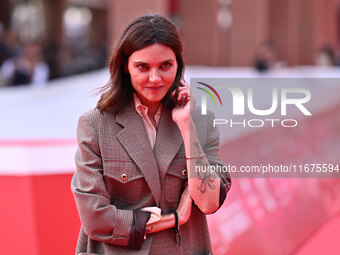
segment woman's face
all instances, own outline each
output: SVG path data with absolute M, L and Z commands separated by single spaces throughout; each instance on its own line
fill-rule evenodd
M 127 72 L 130 74 L 132 86 L 143 104 L 149 107 L 157 109 L 160 103 L 160 102 L 167 93 L 172 85 L 177 73 L 177 63 L 175 54 L 171 48 L 163 44 L 153 44 L 134 52 L 128 59 Z

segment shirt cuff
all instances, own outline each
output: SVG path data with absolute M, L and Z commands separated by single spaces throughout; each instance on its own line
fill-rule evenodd
M 134 210 L 133 213 L 133 220 L 130 233 L 128 245 L 129 248 L 139 250 L 143 244 L 144 238 L 145 233 L 146 223 L 149 219 L 151 215 L 151 213 L 143 211 L 138 210 Z

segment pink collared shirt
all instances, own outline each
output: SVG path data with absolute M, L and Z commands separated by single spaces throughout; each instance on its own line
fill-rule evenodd
M 150 143 L 152 149 L 154 148 L 156 136 L 157 131 L 154 126 L 150 120 L 148 116 L 148 107 L 143 105 L 138 97 L 134 92 L 133 94 L 134 100 L 137 113 L 142 117 Z M 160 105 L 154 117 L 155 119 L 156 125 L 158 126 L 159 121 L 161 114 L 162 109 L 162 105 Z

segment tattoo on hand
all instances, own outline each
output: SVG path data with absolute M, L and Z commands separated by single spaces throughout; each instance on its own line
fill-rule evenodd
M 205 193 L 208 187 L 211 189 L 215 189 L 215 186 L 211 183 L 213 183 L 214 179 L 211 172 L 207 170 L 209 165 L 208 163 L 203 163 L 202 158 L 201 160 L 200 158 L 196 160 L 196 165 L 203 166 L 203 168 L 201 166 L 200 169 L 207 169 L 206 170 L 206 171 L 202 173 L 201 171 L 198 171 L 198 179 L 202 180 L 201 181 L 201 183 L 199 187 L 196 188 L 202 193 Z
M 204 169 L 207 170 L 203 172 L 199 171 L 198 172 L 198 179 L 202 180 L 201 181 L 201 183 L 199 187 L 196 188 L 202 193 L 205 193 L 208 187 L 211 189 L 215 189 L 215 187 L 212 183 L 214 182 L 214 178 L 212 177 L 212 173 L 209 171 L 208 170 L 209 163 L 204 163 L 202 159 L 201 158 L 197 158 L 196 162 L 196 166 L 201 166 L 200 169 Z M 193 145 L 195 146 L 196 150 L 199 155 L 203 153 L 203 151 L 201 148 L 199 143 L 198 142 L 194 142 Z

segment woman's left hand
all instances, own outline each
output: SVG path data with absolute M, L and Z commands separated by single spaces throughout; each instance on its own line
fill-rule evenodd
M 172 118 L 175 123 L 179 126 L 180 125 L 189 125 L 195 105 L 196 102 L 194 98 L 190 96 L 190 89 L 189 85 L 182 80 L 181 81 L 181 86 L 180 84 L 177 100 L 177 101 L 181 103 L 177 105 L 173 108 L 172 113 Z M 174 96 L 175 93 L 173 91 L 172 95 Z

